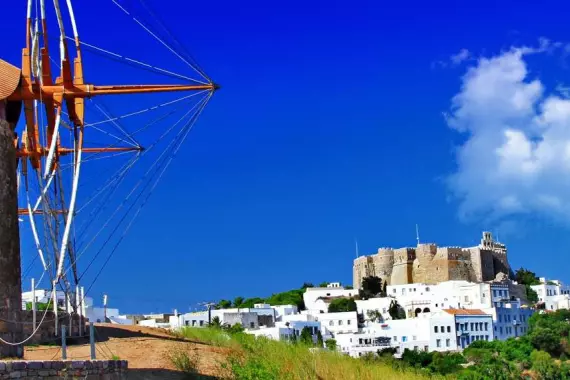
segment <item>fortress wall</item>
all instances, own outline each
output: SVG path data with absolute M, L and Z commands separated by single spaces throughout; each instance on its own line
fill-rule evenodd
M 386 281 L 389 285 L 391 282 L 391 278 L 393 270 L 394 262 L 394 251 L 389 248 L 380 248 L 377 254 L 372 256 L 372 260 L 374 268 L 374 275 L 380 277 L 382 281 Z
M 360 289 L 363 278 L 374 274 L 373 261 L 371 256 L 363 256 L 354 260 L 353 269 L 353 285 L 354 289 Z
M 415 257 L 415 250 L 412 248 L 402 248 L 394 250 L 394 265 L 391 278 L 390 285 L 398 285 L 412 283 L 413 281 L 413 264 Z

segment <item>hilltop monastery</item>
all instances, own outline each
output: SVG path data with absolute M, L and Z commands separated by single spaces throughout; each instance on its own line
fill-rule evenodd
M 463 280 L 473 282 L 480 282 L 493 281 L 501 273 L 509 277 L 511 272 L 507 257 L 507 250 L 505 245 L 494 240 L 491 232 L 484 232 L 479 245 L 474 247 L 438 247 L 435 243 L 419 244 L 415 247 L 407 247 L 395 249 L 389 248 L 380 248 L 377 253 L 369 256 L 361 256 L 354 260 L 353 271 L 353 285 L 355 289 L 359 289 L 363 278 L 369 276 L 378 276 L 389 285 L 398 285 L 415 283 L 434 284 L 446 281 L 457 280 Z

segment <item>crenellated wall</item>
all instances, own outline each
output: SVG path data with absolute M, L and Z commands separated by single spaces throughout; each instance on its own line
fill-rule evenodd
M 498 273 L 510 274 L 510 267 L 508 263 L 506 246 L 493 240 L 492 235 L 488 232 L 484 232 L 479 246 L 469 248 L 455 247 L 439 247 L 435 244 L 429 243 L 419 244 L 413 248 L 408 247 L 399 249 L 381 248 L 374 255 L 360 257 L 354 261 L 353 272 L 354 287 L 359 289 L 363 278 L 367 276 L 377 276 L 386 281 L 391 285 L 398 285 L 410 283 L 425 283 L 430 284 L 453 280 L 463 280 L 475 282 L 493 281 Z

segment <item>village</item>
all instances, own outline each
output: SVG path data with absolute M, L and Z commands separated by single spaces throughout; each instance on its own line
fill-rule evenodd
M 535 313 L 547 313 L 562 309 L 570 309 L 570 288 L 559 281 L 542 277 L 529 288 L 536 293 L 536 301 L 528 298 L 523 284 L 500 274 L 493 281 L 473 282 L 462 280 L 452 280 L 435 283 L 410 283 L 389 285 L 376 276 L 362 277 L 360 272 L 355 271 L 354 284 L 360 287 L 344 286 L 337 282 L 327 283 L 317 287 L 307 286 L 302 295 L 303 305 L 272 305 L 265 303 L 254 304 L 250 307 L 218 303 L 206 304 L 203 311 L 179 313 L 175 310 L 160 314 L 121 315 L 118 309 L 106 307 L 106 295 L 103 307 L 95 307 L 92 299 L 87 296 L 80 310 L 82 316 L 93 322 L 123 325 L 133 325 L 177 331 L 185 327 L 202 328 L 213 326 L 240 326 L 246 334 L 289 342 L 299 339 L 304 330 L 310 331 L 312 341 L 323 349 L 328 348 L 353 357 L 379 353 L 385 349 L 392 349 L 397 357 L 407 350 L 431 352 L 459 352 L 475 341 L 505 340 L 523 336 L 529 331 L 528 319 Z M 35 290 L 35 303 L 47 303 L 52 294 Z M 58 296 L 59 307 L 65 307 L 65 295 L 62 291 Z M 33 302 L 32 292 L 24 292 L 23 302 Z

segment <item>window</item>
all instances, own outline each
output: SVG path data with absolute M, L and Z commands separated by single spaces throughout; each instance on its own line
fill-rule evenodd
M 428 288 L 427 286 L 425 289 L 426 292 L 429 292 L 430 290 L 429 286 Z
M 485 340 L 488 341 L 489 341 L 489 335 L 485 335 Z
M 185 321 L 185 325 L 188 326 L 190 325 L 190 321 Z
M 464 296 L 464 301 L 467 302 L 469 301 L 469 297 L 468 296 Z
M 402 342 L 406 342 L 407 340 L 407 336 L 402 336 Z
M 488 322 L 485 322 L 485 331 L 488 331 Z
M 471 326 L 470 331 L 474 331 L 474 323 L 470 323 L 470 328 Z
M 338 321 L 338 326 L 341 326 L 343 323 L 343 321 L 341 320 Z
M 418 346 L 414 346 L 414 351 L 418 351 Z
M 438 333 L 438 326 L 434 326 L 434 333 Z
M 480 331 L 483 331 L 483 322 L 479 322 L 479 325 Z
M 396 293 L 396 289 L 394 287 L 393 292 L 394 293 Z
M 496 297 L 497 295 L 497 294 L 496 290 L 493 290 L 493 297 Z
M 475 331 L 479 331 L 479 328 L 478 323 L 475 323 Z
M 255 323 L 254 322 L 250 322 L 250 328 L 254 328 L 255 327 Z
M 446 339 L 446 347 L 450 347 L 450 339 Z
M 393 339 L 394 343 L 395 342 L 399 341 L 397 340 L 397 336 L 394 336 Z
M 350 325 L 351 324 L 351 320 L 347 320 L 347 325 Z
M 202 327 L 204 325 L 204 321 L 202 319 L 199 323 L 200 326 Z
M 447 326 L 447 332 L 450 333 L 451 331 L 451 327 L 449 326 Z
M 502 316 L 503 315 L 499 314 L 499 319 L 498 317 L 500 323 L 501 321 L 502 323 Z
M 456 331 L 459 331 L 460 329 L 460 324 L 458 323 L 456 323 Z
M 192 326 L 196 326 L 196 320 L 192 320 Z
M 436 345 L 437 347 L 441 347 L 441 339 L 437 339 L 436 341 Z
M 415 341 L 417 340 L 417 336 L 412 336 L 412 340 Z
M 429 347 L 428 346 L 424 346 L 424 350 L 426 353 L 429 349 Z
M 441 326 L 441 333 L 444 333 L 445 331 L 445 326 Z
M 329 326 L 334 326 L 334 321 L 332 320 L 330 321 L 329 322 Z
M 503 326 L 499 327 L 499 330 L 500 334 L 503 334 L 503 327 L 501 327 Z

